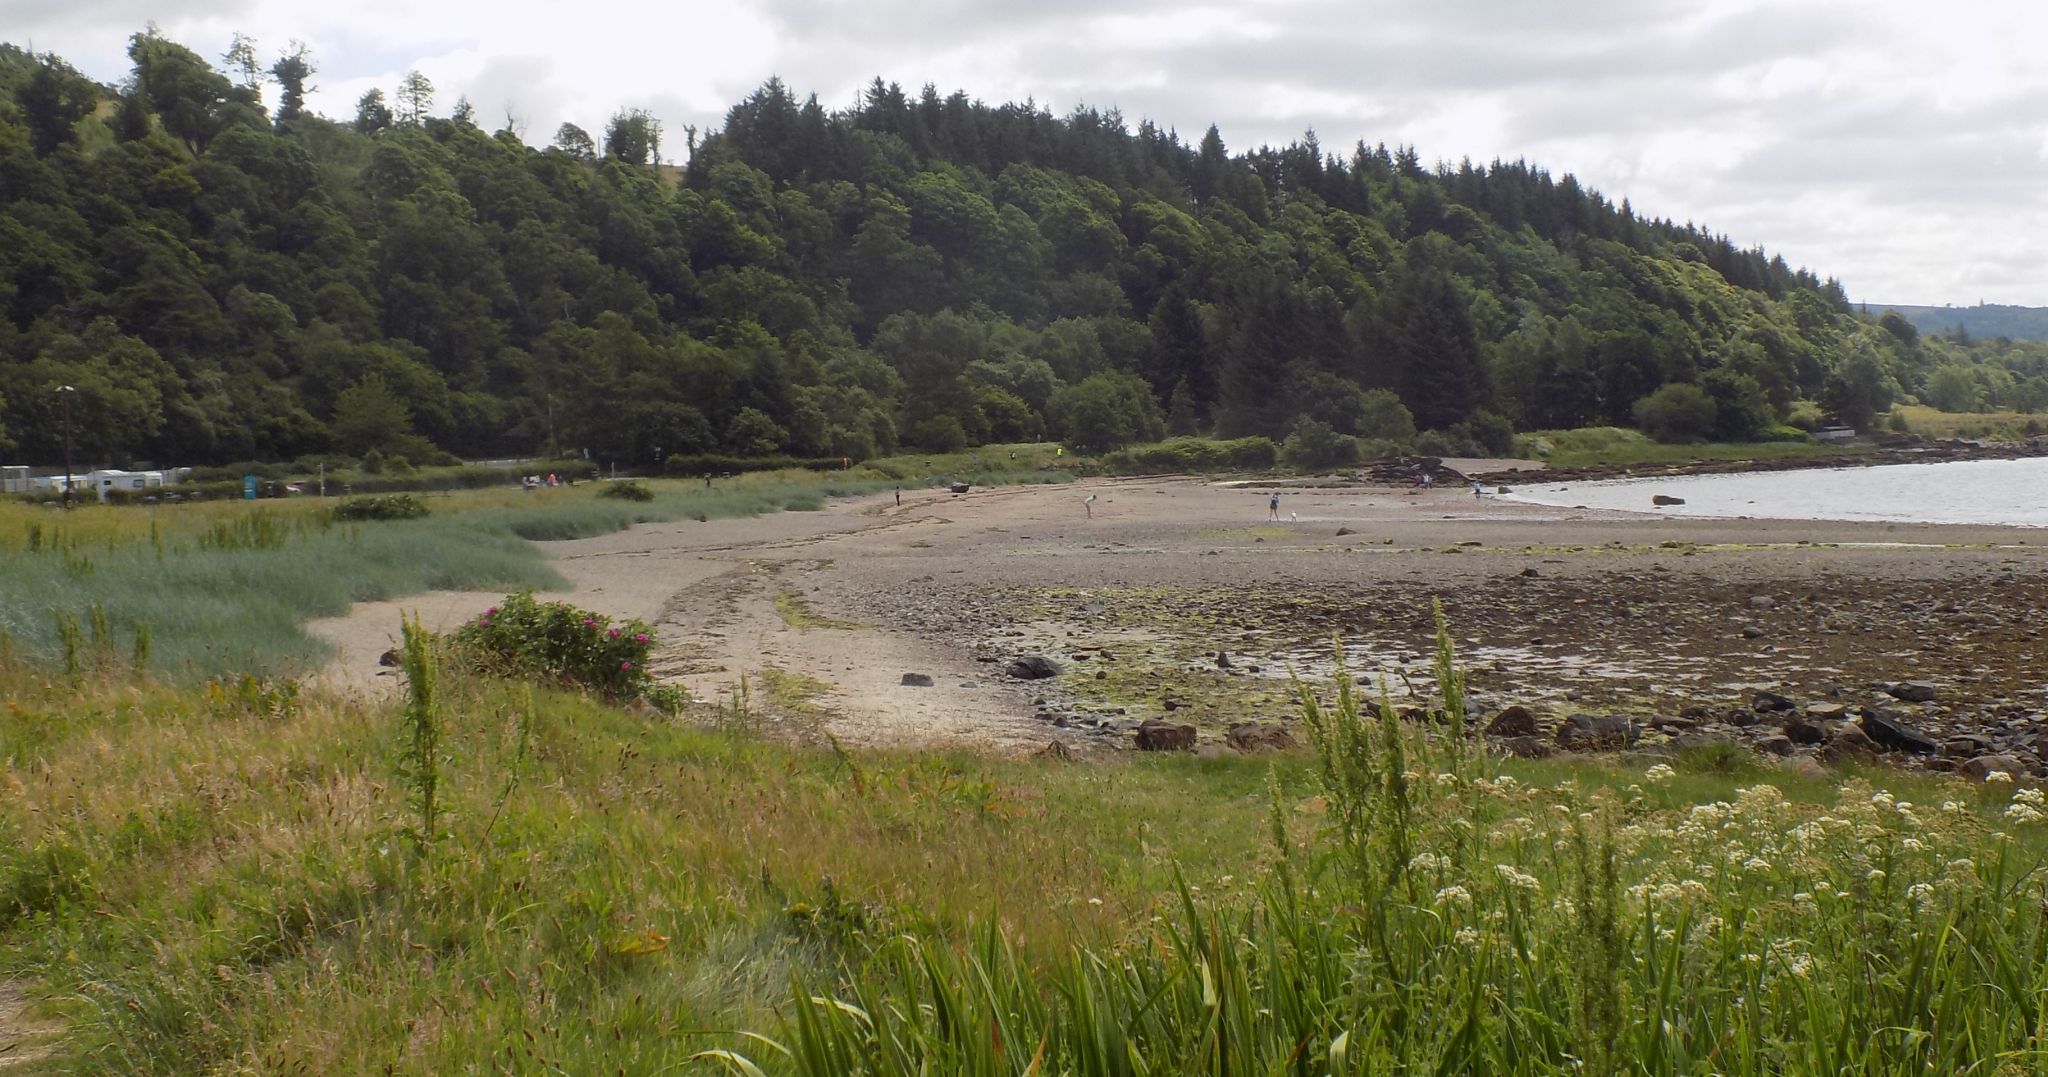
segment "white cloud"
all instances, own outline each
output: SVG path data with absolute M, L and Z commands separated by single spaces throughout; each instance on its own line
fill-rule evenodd
M 2048 35 L 2048 9 L 2005 0 L 1960 0 L 1937 9 L 1900 0 L 1284 0 L 1172 3 L 1161 0 L 767 0 L 660 4 L 371 0 L 320 6 L 276 0 L 91 0 L 59 6 L 42 0 L 0 0 L 9 39 L 57 52 L 104 80 L 122 77 L 126 37 L 152 17 L 167 34 L 211 56 L 239 29 L 273 50 L 294 37 L 311 43 L 321 68 L 313 108 L 345 117 L 360 93 L 418 67 L 438 85 L 442 111 L 466 94 L 488 126 L 516 114 L 529 141 L 545 142 L 565 119 L 597 133 L 618 108 L 649 107 L 671 128 L 716 126 L 728 106 L 772 75 L 841 108 L 876 74 L 914 89 L 927 82 L 992 102 L 1030 97 L 1060 112 L 1084 101 L 1195 136 L 1214 121 L 1234 149 L 1287 141 L 1312 126 L 1333 152 L 1359 141 L 1415 144 L 1425 160 L 1522 158 L 1583 180 L 1647 214 L 1694 221 L 1844 280 L 1853 296 L 1895 301 L 2048 303 L 2048 269 L 2034 253 L 2048 244 L 2048 77 L 2033 52 Z

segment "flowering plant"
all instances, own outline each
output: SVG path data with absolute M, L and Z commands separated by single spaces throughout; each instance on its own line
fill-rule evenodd
M 512 594 L 463 626 L 455 635 L 486 666 L 498 672 L 534 677 L 592 690 L 615 702 L 643 697 L 668 711 L 679 707 L 684 697 L 675 687 L 658 684 L 647 671 L 653 640 L 650 626 L 634 618 L 615 623 L 610 617 L 561 602 L 539 602 L 528 590 Z

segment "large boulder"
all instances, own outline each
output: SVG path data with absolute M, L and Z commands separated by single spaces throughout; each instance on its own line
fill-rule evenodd
M 1979 756 L 1966 762 L 1958 769 L 1958 773 L 1972 780 L 1983 781 L 1990 773 L 2002 773 L 2014 778 L 2026 777 L 2031 773 L 2027 767 L 2013 756 L 2000 754 Z
M 1140 724 L 1136 732 L 1136 746 L 1142 751 L 1193 751 L 1196 739 L 1196 727 L 1188 724 L 1178 724 L 1155 720 L 1148 720 Z
M 1793 717 L 1785 720 L 1782 726 L 1782 732 L 1796 744 L 1812 746 L 1820 744 L 1827 739 L 1826 731 L 1819 725 L 1799 717 Z
M 1560 727 L 1556 738 L 1558 746 L 1564 750 L 1577 752 L 1622 750 L 1633 746 L 1640 737 L 1641 727 L 1635 721 L 1623 716 L 1572 715 L 1568 717 Z
M 1765 736 L 1756 741 L 1754 747 L 1760 753 L 1782 757 L 1791 756 L 1794 752 L 1795 746 L 1792 740 L 1784 734 L 1780 733 Z
M 1888 694 L 1903 701 L 1917 703 L 1934 701 L 1937 694 L 1936 688 L 1932 683 L 1924 681 L 1907 681 L 1890 685 L 1886 690 Z
M 1903 751 L 1918 754 L 1936 754 L 1941 746 L 1930 737 L 1899 720 L 1895 714 L 1882 711 L 1874 711 L 1864 715 L 1861 720 L 1863 731 L 1880 746 L 1888 750 Z
M 1875 741 L 1854 724 L 1843 722 L 1835 724 L 1832 734 L 1820 753 L 1822 760 L 1831 763 L 1855 762 L 1870 763 L 1877 761 L 1879 748 Z
M 1294 739 L 1283 726 L 1256 722 L 1246 722 L 1231 726 L 1226 733 L 1226 743 L 1233 749 L 1245 754 L 1255 754 L 1267 751 L 1282 751 L 1293 747 Z
M 1489 723 L 1485 730 L 1488 735 L 1499 737 L 1518 737 L 1535 735 L 1539 732 L 1536 718 L 1525 706 L 1514 704 L 1502 709 Z
M 1013 678 L 1029 680 L 1044 679 L 1059 675 L 1063 671 L 1058 663 L 1047 657 L 1038 655 L 1030 655 L 1012 659 L 1005 667 L 1006 673 Z
M 1794 709 L 1794 704 L 1788 698 L 1776 693 L 1762 690 L 1758 690 L 1753 694 L 1751 706 L 1754 711 L 1761 712 L 1784 711 Z
M 1997 745 L 1991 737 L 1980 734 L 1965 733 L 1953 735 L 1942 745 L 1941 754 L 1946 757 L 1964 760 L 1995 753 Z
M 1532 759 L 1546 758 L 1555 754 L 1556 749 L 1548 742 L 1537 736 L 1517 736 L 1501 741 L 1499 747 L 1514 758 Z

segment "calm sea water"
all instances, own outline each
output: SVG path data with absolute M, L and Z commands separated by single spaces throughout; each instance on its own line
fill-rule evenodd
M 1624 510 L 1673 515 L 2048 526 L 2048 458 L 1955 462 L 1513 486 L 1512 498 L 1541 504 Z M 1683 506 L 1655 507 L 1651 497 L 1660 494 L 1684 498 Z

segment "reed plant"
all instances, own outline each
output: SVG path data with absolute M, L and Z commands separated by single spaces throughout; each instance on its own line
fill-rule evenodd
M 0 631 L 12 636 L 24 661 L 74 669 L 89 661 L 88 648 L 61 631 L 68 611 L 97 609 L 93 630 L 130 640 L 148 626 L 150 660 L 160 674 L 194 681 L 232 673 L 294 673 L 316 668 L 327 648 L 301 629 L 308 619 L 344 614 L 352 604 L 432 590 L 503 590 L 561 584 L 532 541 L 587 538 L 650 522 L 717 519 L 820 508 L 828 497 L 878 492 L 895 484 L 874 476 L 767 473 L 723 481 L 711 490 L 684 481 L 651 481 L 648 502 L 598 499 L 592 486 L 522 492 L 514 488 L 402 498 L 416 508 L 432 502 L 432 516 L 342 520 L 315 499 L 145 507 L 94 506 L 63 514 L 26 505 L 0 503 L 0 551 L 9 554 L 9 585 L 0 591 Z

